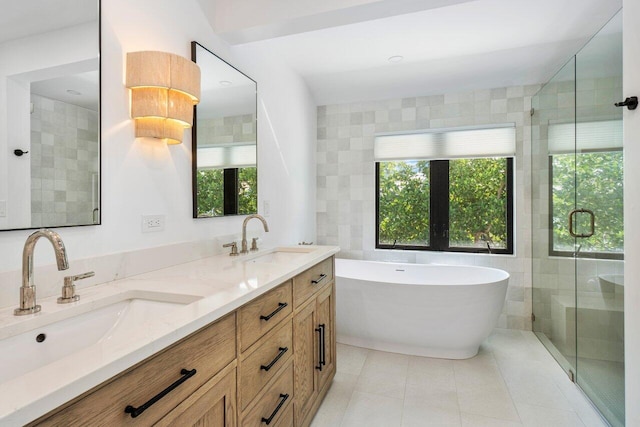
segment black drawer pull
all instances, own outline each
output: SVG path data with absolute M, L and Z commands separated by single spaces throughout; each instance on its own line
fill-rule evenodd
M 270 319 L 283 309 L 288 306 L 288 303 L 284 302 L 279 302 L 278 304 L 278 308 L 276 308 L 273 312 L 266 316 L 262 315 L 260 317 L 261 320 L 269 321 Z
M 288 347 L 279 347 L 279 352 L 275 358 L 267 365 L 262 365 L 261 364 L 260 369 L 265 371 L 269 371 L 278 360 L 288 351 Z
M 280 394 L 280 402 L 272 413 L 269 418 L 266 418 L 262 417 L 261 422 L 266 423 L 264 424 L 269 425 L 273 420 L 273 419 L 277 414 L 288 398 L 289 398 L 289 394 Z
M 131 418 L 135 418 L 142 414 L 146 410 L 165 396 L 179 386 L 188 379 L 196 374 L 196 369 L 189 370 L 185 369 L 181 369 L 180 374 L 181 372 L 182 377 L 173 383 L 141 406 L 136 408 L 130 405 L 125 408 L 125 413 L 131 414 Z
M 326 278 L 327 276 L 326 274 L 322 273 L 317 279 L 311 280 L 311 283 L 315 285 L 316 284 L 318 284 Z

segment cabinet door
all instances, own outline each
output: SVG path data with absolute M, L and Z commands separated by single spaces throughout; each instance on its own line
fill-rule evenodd
M 315 331 L 316 327 L 315 310 L 316 306 L 314 298 L 308 305 L 295 315 L 293 323 L 294 363 L 295 368 L 294 373 L 294 379 L 295 409 L 294 413 L 296 425 L 300 425 L 313 405 L 317 396 L 316 375 L 316 369 L 318 342 L 318 332 Z
M 235 367 L 226 374 L 227 369 L 209 381 L 157 423 L 156 426 L 228 427 L 236 427 L 237 423 L 236 414 L 236 372 Z
M 331 284 L 317 296 L 317 300 L 316 329 L 320 329 L 319 347 L 318 354 L 318 381 L 318 390 L 322 389 L 326 383 L 332 376 L 335 369 L 335 316 L 334 284 Z

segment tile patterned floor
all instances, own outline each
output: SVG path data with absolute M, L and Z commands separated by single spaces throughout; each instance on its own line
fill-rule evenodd
M 382 352 L 338 344 L 337 372 L 331 388 L 312 423 L 312 427 L 412 427 L 416 426 L 503 427 L 521 426 L 532 427 L 562 427 L 566 426 L 599 427 L 606 425 L 577 388 L 571 382 L 532 332 L 509 330 L 496 330 L 483 344 L 478 355 L 472 359 L 462 360 L 435 359 Z

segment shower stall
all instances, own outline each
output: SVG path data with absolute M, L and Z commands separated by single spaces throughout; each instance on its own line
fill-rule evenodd
M 532 177 L 532 272 L 533 330 L 571 378 L 595 405 L 612 426 L 624 426 L 624 267 L 622 109 L 613 105 L 622 99 L 622 14 L 620 10 L 532 99 L 532 134 L 531 155 Z

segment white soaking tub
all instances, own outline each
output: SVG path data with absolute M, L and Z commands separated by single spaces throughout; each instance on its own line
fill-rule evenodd
M 475 356 L 483 340 L 489 335 L 496 325 L 504 303 L 509 277 L 507 272 L 487 267 L 411 264 L 335 259 L 336 272 L 337 342 L 384 351 L 439 358 L 463 359 Z

